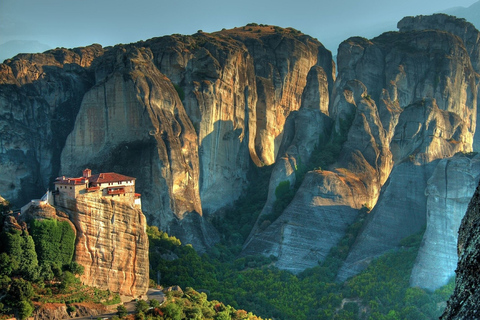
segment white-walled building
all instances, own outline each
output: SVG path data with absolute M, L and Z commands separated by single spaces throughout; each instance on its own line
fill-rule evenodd
M 94 195 L 105 197 L 110 197 L 114 200 L 129 203 L 139 208 L 141 207 L 140 194 L 135 193 L 135 182 L 136 178 L 131 177 L 112 172 L 92 175 L 90 169 L 83 170 L 83 176 L 75 178 L 62 176 L 57 178 L 55 182 L 55 198 L 67 197 L 75 200 L 80 194 L 95 193 Z

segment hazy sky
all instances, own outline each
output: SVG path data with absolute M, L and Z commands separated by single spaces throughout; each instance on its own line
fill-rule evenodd
M 133 1 L 113 0 L 0 0 L 0 44 L 13 40 L 35 40 L 53 47 L 65 47 L 69 48 L 97 43 L 107 46 L 119 43 L 127 43 L 175 33 L 192 34 L 200 29 L 207 32 L 211 32 L 243 25 L 252 22 L 277 25 L 283 27 L 293 27 L 318 39 L 335 53 L 339 41 L 355 35 L 370 37 L 378 35 L 380 31 L 396 30 L 396 22 L 406 15 L 428 14 L 456 6 L 468 7 L 477 0 L 362 0 L 265 0 L 222 1 L 218 0 L 137 0 Z

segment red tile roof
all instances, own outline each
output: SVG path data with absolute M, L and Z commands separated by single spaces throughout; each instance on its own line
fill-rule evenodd
M 112 172 L 108 172 L 110 173 L 102 173 L 93 175 L 89 177 L 89 181 L 92 183 L 105 183 L 118 182 L 125 181 L 136 180 L 136 178 L 131 177 Z
M 84 184 L 87 182 L 84 180 L 88 179 L 90 183 L 96 184 L 118 182 L 136 180 L 136 178 L 131 177 L 112 172 L 107 173 L 101 173 L 93 175 L 87 178 L 83 177 L 73 178 L 62 176 L 64 177 L 58 177 L 54 183 L 57 184 L 68 184 L 77 185 Z

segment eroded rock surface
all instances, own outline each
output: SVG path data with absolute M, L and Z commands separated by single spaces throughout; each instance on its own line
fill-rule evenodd
M 465 156 L 457 156 L 448 159 L 444 159 L 439 162 L 427 183 L 425 194 L 427 198 L 427 221 L 425 234 L 411 276 L 410 282 L 411 286 L 419 286 L 433 291 L 441 286 L 446 285 L 454 273 L 457 263 L 457 236 L 460 224 L 472 197 L 472 192 L 478 184 L 480 176 L 480 155 L 471 159 Z
M 65 210 L 76 229 L 77 235 L 76 239 L 74 260 L 84 267 L 84 273 L 81 277 L 81 281 L 87 285 L 119 293 L 126 296 L 138 297 L 147 293 L 149 280 L 148 239 L 146 232 L 146 220 L 142 211 L 127 204 L 110 200 L 104 197 L 96 196 L 92 194 L 79 195 L 76 199 L 66 199 L 60 203 L 59 209 Z
M 478 302 L 480 299 L 480 286 L 478 274 L 478 262 L 480 258 L 480 253 L 478 249 L 480 246 L 479 230 L 480 220 L 480 189 L 478 186 L 469 204 L 465 215 L 462 220 L 458 234 L 458 243 L 457 250 L 459 259 L 456 270 L 456 279 L 454 292 L 448 301 L 447 306 L 441 319 L 445 320 L 450 319 L 478 319 L 480 315 L 480 311 L 478 308 Z
M 45 191 L 54 177 L 58 175 L 60 164 L 60 154 L 67 136 L 72 128 L 84 94 L 93 84 L 93 78 L 88 69 L 93 60 L 103 55 L 104 49 L 98 45 L 69 50 L 63 49 L 50 50 L 42 54 L 21 54 L 0 64 L 0 192 L 16 207 L 20 207 L 31 199 L 40 197 Z

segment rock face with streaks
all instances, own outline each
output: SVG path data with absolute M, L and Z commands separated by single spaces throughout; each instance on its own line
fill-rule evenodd
M 209 219 L 238 198 L 248 183 L 247 172 L 251 166 L 274 165 L 269 183 L 268 199 L 244 246 L 243 254 L 276 255 L 278 267 L 298 272 L 321 261 L 343 236 L 362 208 L 373 208 L 338 276 L 341 281 L 359 272 L 375 257 L 399 246 L 401 239 L 428 227 L 411 283 L 434 288 L 453 272 L 449 263 L 428 283 L 423 281 L 431 245 L 443 241 L 449 249 L 435 254 L 452 261 L 451 245 L 455 239 L 455 229 L 470 187 L 477 182 L 476 161 L 472 153 L 480 140 L 476 135 L 479 70 L 478 31 L 465 21 L 441 14 L 427 17 L 408 17 L 399 22 L 400 32 L 388 32 L 370 40 L 356 37 L 345 40 L 338 49 L 338 76 L 329 52 L 316 40 L 296 30 L 254 24 L 209 34 L 202 32 L 190 36 L 174 35 L 103 49 L 98 46 L 69 50 L 59 49 L 40 55 L 15 57 L 0 66 L 0 169 L 0 193 L 15 203 L 32 197 L 35 188 L 48 186 L 56 175 L 76 176 L 86 167 L 99 171 L 113 171 L 137 177 L 145 214 L 151 223 L 204 252 L 219 239 Z M 276 188 L 287 181 L 296 194 L 288 207 L 268 223 L 259 223 L 267 216 L 271 217 L 276 199 Z M 442 222 L 448 235 L 431 231 Z M 443 201 L 453 212 L 441 211 L 437 205 Z M 72 81 L 79 84 L 75 89 L 69 88 Z M 462 172 L 462 163 L 470 169 Z
M 448 159 L 444 159 L 439 162 L 427 183 L 425 194 L 427 198 L 427 223 L 422 245 L 419 251 L 412 273 L 410 281 L 411 286 L 419 286 L 433 291 L 440 286 L 445 285 L 454 274 L 457 262 L 457 233 L 472 196 L 472 192 L 478 184 L 480 177 L 480 155 L 473 158 L 458 156 Z
M 480 298 L 478 270 L 478 260 L 480 259 L 479 248 L 480 243 L 478 226 L 480 225 L 480 190 L 478 186 L 470 201 L 465 215 L 462 220 L 458 233 L 458 243 L 457 250 L 459 259 L 455 273 L 456 273 L 455 287 L 454 292 L 448 301 L 446 309 L 440 319 L 444 320 L 457 319 L 477 319 L 479 316 L 478 302 Z
M 294 199 L 277 220 L 264 230 L 254 229 L 244 248 L 244 254 L 260 253 L 279 257 L 277 266 L 296 272 L 315 265 L 323 259 L 344 234 L 346 227 L 354 221 L 359 209 L 365 206 L 373 209 L 364 228 L 339 274 L 339 279 L 343 280 L 363 269 L 372 258 L 396 247 L 401 239 L 421 230 L 426 222 L 426 200 L 424 192 L 437 160 L 450 157 L 459 152 L 471 152 L 476 124 L 476 110 L 478 79 L 463 41 L 452 33 L 436 30 L 418 30 L 414 31 L 386 33 L 374 39 L 350 38 L 340 45 L 338 55 L 338 76 L 333 86 L 328 113 L 334 123 L 329 143 L 336 137 L 341 151 L 328 167 L 308 173 Z M 273 190 L 283 180 L 294 182 L 295 157 L 288 151 L 278 161 L 272 175 L 269 200 L 262 213 L 269 213 L 274 204 Z M 285 139 L 290 151 L 302 147 L 304 142 Z M 297 124 L 295 128 L 303 128 Z
M 351 56 L 350 65 L 345 66 L 345 74 L 351 74 L 370 88 L 376 88 L 370 96 L 380 101 L 382 119 L 398 119 L 395 124 L 385 125 L 390 128 L 390 147 L 395 165 L 378 201 L 338 275 L 338 280 L 344 280 L 364 269 L 371 259 L 399 246 L 400 239 L 422 230 L 425 224 L 434 223 L 428 214 L 432 203 L 426 200 L 425 191 L 435 187 L 438 180 L 430 179 L 440 159 L 452 157 L 455 153 L 472 151 L 476 122 L 478 79 L 471 59 L 462 40 L 454 34 L 441 29 L 443 25 L 437 25 L 437 30 L 412 27 L 407 31 L 396 33 L 387 33 L 369 41 L 357 38 L 351 39 L 341 45 L 339 53 Z M 452 273 L 451 263 L 446 262 L 437 278 L 423 284 L 427 288 L 439 288 Z M 454 226 L 448 236 L 437 234 L 437 239 L 429 232 L 421 246 L 433 242 L 455 241 Z M 448 194 L 461 194 L 463 198 L 470 195 L 455 188 L 461 184 L 451 182 Z M 458 212 L 450 213 L 445 211 L 437 221 L 451 221 Z M 419 261 L 412 277 L 417 277 L 422 268 Z M 475 178 L 471 176 L 468 185 L 475 183 Z M 422 247 L 419 260 L 424 252 L 428 249 Z M 450 176 L 454 181 L 456 176 Z
M 30 108 L 30 93 L 15 66 L 27 64 L 28 57 L 20 55 L 3 64 L 0 111 L 5 113 L 2 135 L 3 178 L 1 192 L 19 206 L 28 199 L 39 196 L 28 190 L 45 189 L 58 175 L 77 176 L 83 168 L 89 167 L 96 171 L 114 171 L 137 177 L 140 182 L 137 188 L 142 195 L 143 209 L 150 222 L 203 251 L 217 241 L 216 232 L 203 216 L 234 202 L 247 184 L 246 174 L 250 166 L 275 163 L 288 115 L 299 110 L 303 100 L 327 113 L 330 87 L 334 80 L 335 70 L 331 55 L 318 41 L 295 30 L 268 26 L 250 26 L 209 34 L 201 32 L 191 36 L 174 35 L 106 49 L 96 46 L 85 49 L 63 50 L 32 56 L 37 62 L 56 64 L 54 68 L 44 68 L 42 79 L 34 72 L 41 63 L 23 71 L 32 85 L 55 89 L 71 78 L 79 84 L 77 89 L 66 88 L 60 93 L 39 92 L 38 97 L 52 97 L 53 101 L 41 101 L 43 110 Z M 47 110 L 48 105 L 63 103 L 68 106 L 68 126 L 44 125 L 67 116 L 54 113 L 53 107 Z M 29 135 L 18 136 L 15 125 L 28 129 Z M 10 90 L 18 90 L 19 99 L 11 99 Z M 35 110 L 35 114 L 25 118 L 23 110 Z M 32 127 L 29 118 L 38 121 L 38 128 Z M 45 131 L 35 141 L 34 133 Z M 55 144 L 55 149 L 44 144 L 50 141 Z M 75 102 L 62 97 L 75 96 Z M 46 113 L 44 120 L 36 115 Z M 16 116 L 20 121 L 8 121 Z
M 41 54 L 22 54 L 0 65 L 0 193 L 13 204 L 19 207 L 31 199 L 41 196 L 58 173 L 60 166 L 60 155 L 67 136 L 71 130 L 84 95 L 94 83 L 93 75 L 88 69 L 93 60 L 103 55 L 104 51 L 98 44 L 87 47 L 70 50 L 62 49 L 51 50 Z
M 122 202 L 115 201 L 99 196 L 94 193 L 80 195 L 75 199 L 65 199 L 58 208 L 67 213 L 76 230 L 76 236 L 74 260 L 85 268 L 81 279 L 84 284 L 119 293 L 126 296 L 138 297 L 147 293 L 149 280 L 148 239 L 146 232 L 147 223 L 142 211 Z

